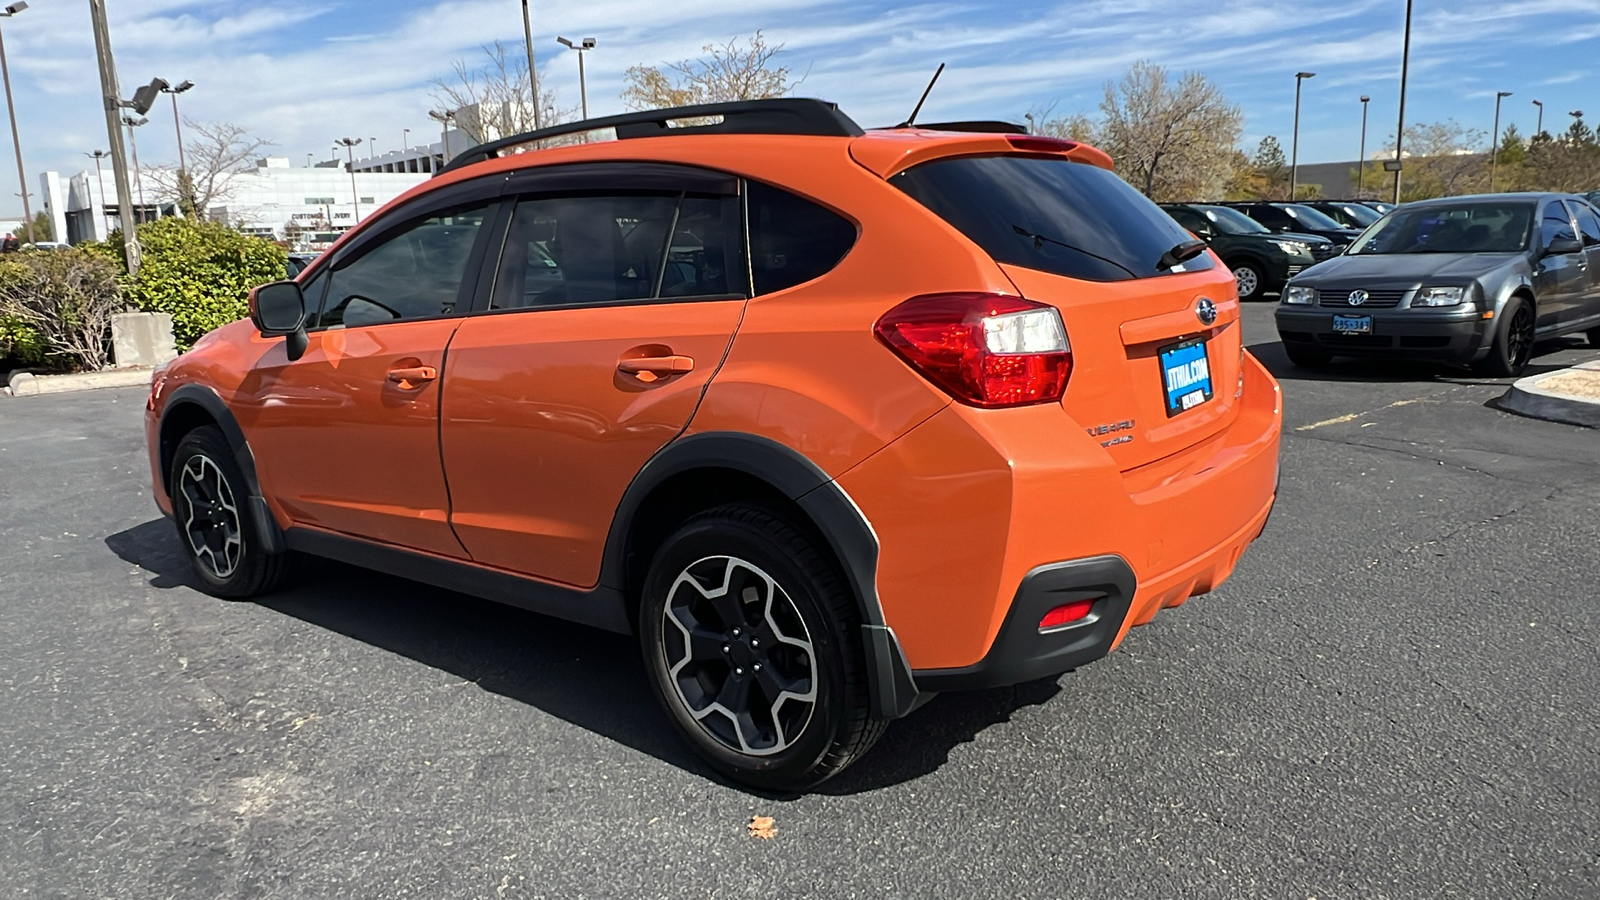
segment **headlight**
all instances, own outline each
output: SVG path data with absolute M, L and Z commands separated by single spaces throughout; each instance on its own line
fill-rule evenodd
M 1283 303 L 1297 305 L 1313 305 L 1317 299 L 1317 293 L 1314 288 L 1306 287 L 1290 286 L 1283 292 Z
M 1426 287 L 1419 290 L 1411 305 L 1415 307 L 1445 307 L 1459 305 L 1463 300 L 1467 289 L 1460 287 Z
M 1310 255 L 1310 250 L 1309 245 L 1303 242 L 1288 240 L 1274 240 L 1272 242 L 1285 252 L 1298 255 Z

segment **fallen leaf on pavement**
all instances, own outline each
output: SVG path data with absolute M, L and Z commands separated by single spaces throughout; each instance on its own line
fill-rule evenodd
M 752 816 L 747 828 L 749 835 L 762 840 L 769 840 L 775 837 L 776 831 L 774 818 L 769 816 Z

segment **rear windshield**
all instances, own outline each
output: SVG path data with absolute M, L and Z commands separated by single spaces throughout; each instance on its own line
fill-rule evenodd
M 1143 278 L 1212 267 L 1209 254 L 1197 256 L 1168 270 L 1156 267 L 1166 252 L 1194 238 L 1161 209 L 1113 173 L 1098 167 L 1061 159 L 997 156 L 944 159 L 924 164 L 894 176 L 891 182 L 971 239 L 997 261 L 1082 280 L 1106 282 Z

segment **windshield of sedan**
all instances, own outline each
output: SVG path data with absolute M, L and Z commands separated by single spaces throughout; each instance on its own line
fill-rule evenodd
M 1218 231 L 1229 234 L 1247 234 L 1270 233 L 1269 229 L 1239 211 L 1225 207 L 1208 206 L 1200 208 L 1207 219 L 1215 225 Z
M 1366 232 L 1347 252 L 1353 255 L 1420 253 L 1461 253 L 1516 252 L 1527 247 L 1534 209 L 1532 204 L 1523 202 L 1431 206 L 1419 208 L 1399 208 Z
M 1316 230 L 1341 230 L 1345 227 L 1330 217 L 1310 207 L 1297 204 L 1285 204 L 1280 208 L 1304 228 Z

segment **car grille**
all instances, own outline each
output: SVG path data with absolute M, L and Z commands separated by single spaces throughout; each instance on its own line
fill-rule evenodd
M 1368 299 L 1358 308 L 1393 308 L 1399 304 L 1408 291 L 1404 289 L 1367 289 Z M 1326 307 L 1337 307 L 1352 308 L 1347 296 L 1357 288 L 1348 289 L 1319 289 L 1319 305 Z

